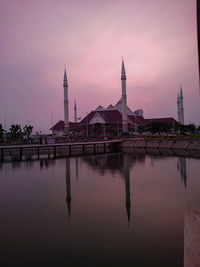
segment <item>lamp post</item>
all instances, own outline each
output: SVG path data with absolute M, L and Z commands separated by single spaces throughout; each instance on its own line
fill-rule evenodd
M 88 117 L 87 119 L 88 112 L 86 112 L 86 128 L 87 126 L 86 133 L 88 139 Z
M 137 124 L 136 119 L 137 121 L 137 115 L 135 115 L 135 136 L 137 133 Z

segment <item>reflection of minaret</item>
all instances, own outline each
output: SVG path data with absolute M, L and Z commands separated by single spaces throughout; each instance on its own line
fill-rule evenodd
M 78 175 L 79 177 L 78 170 L 78 157 L 76 157 L 76 179 L 78 182 Z
M 126 208 L 128 220 L 128 226 L 130 223 L 131 207 L 130 190 L 130 181 L 129 168 L 130 170 L 129 161 L 129 155 L 125 154 L 124 155 L 124 166 L 123 173 L 125 181 L 126 197 Z
M 66 198 L 68 213 L 68 218 L 70 222 L 71 210 L 71 183 L 70 179 L 71 181 L 70 176 L 70 159 L 68 158 L 66 158 Z
M 185 188 L 187 187 L 187 178 L 186 163 L 186 159 L 185 157 L 181 157 L 179 158 L 178 159 L 178 166 L 177 166 L 181 176 L 181 182 L 184 182 Z

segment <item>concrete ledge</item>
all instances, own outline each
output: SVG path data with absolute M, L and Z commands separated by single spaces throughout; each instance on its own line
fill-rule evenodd
M 134 144 L 133 145 L 134 148 L 145 148 L 146 146 L 146 141 L 143 139 L 139 140 L 136 140 Z
M 166 140 L 161 140 L 160 145 L 159 143 L 159 148 L 165 148 L 169 149 L 172 148 L 172 147 L 176 140 L 170 139 L 172 140 L 168 139 L 164 139 Z
M 183 150 L 200 151 L 200 140 L 196 139 L 197 140 L 185 139 L 152 139 L 138 139 L 140 138 L 136 139 L 123 140 L 121 144 L 121 147 L 131 148 L 151 148 L 166 149 Z
M 184 266 L 187 267 L 193 267 L 200 266 L 200 201 L 192 201 L 188 203 L 187 203 L 185 207 L 185 213 L 184 232 Z
M 192 140 L 190 144 L 188 145 L 187 150 L 200 150 L 200 140 Z
M 161 141 L 162 140 L 156 139 L 152 139 L 148 140 L 146 144 L 146 148 L 158 148 Z
M 135 145 L 136 140 L 124 140 L 123 143 L 122 147 L 123 146 L 124 147 L 128 147 L 129 148 L 134 147 L 134 143 Z
M 176 140 L 176 142 L 172 145 L 172 149 L 186 149 L 189 145 L 191 141 L 189 140 Z

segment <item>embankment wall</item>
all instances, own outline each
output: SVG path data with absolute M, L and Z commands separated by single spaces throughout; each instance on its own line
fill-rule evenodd
M 173 149 L 196 150 L 200 150 L 200 139 L 155 139 L 146 139 L 138 138 L 136 139 L 131 139 L 123 140 L 121 144 L 122 148 L 150 148 L 169 149 Z

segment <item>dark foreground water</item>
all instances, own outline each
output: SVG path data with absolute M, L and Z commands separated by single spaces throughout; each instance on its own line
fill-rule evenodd
M 183 266 L 184 250 L 184 206 L 186 201 L 200 198 L 200 159 L 179 157 L 153 156 L 142 154 L 131 154 L 115 153 L 117 154 L 97 155 L 72 158 L 48 159 L 32 161 L 4 163 L 0 165 L 0 266 L 136 266 L 140 267 L 147 266 Z

